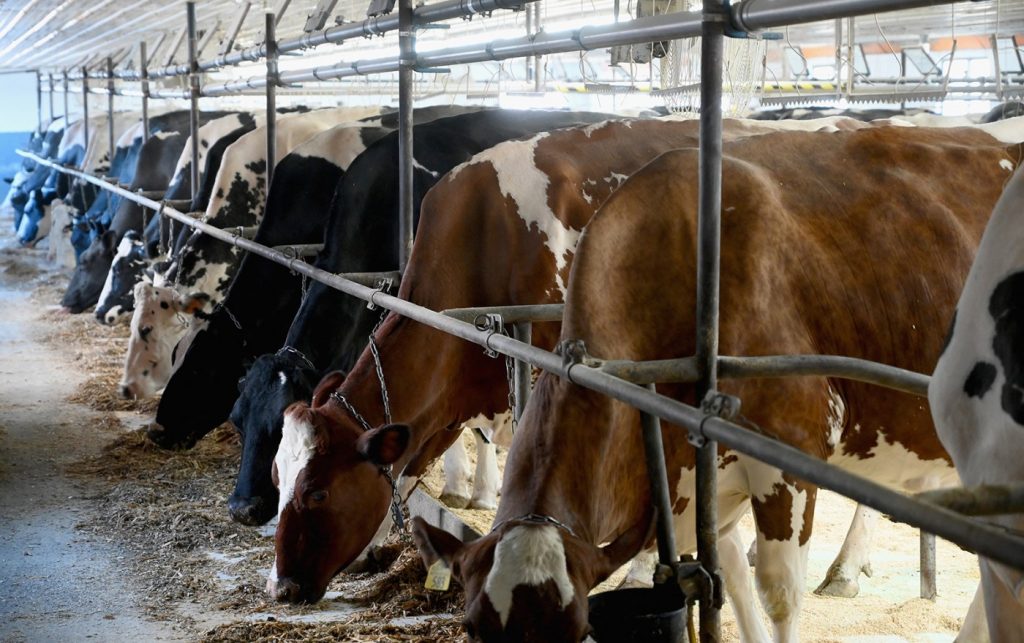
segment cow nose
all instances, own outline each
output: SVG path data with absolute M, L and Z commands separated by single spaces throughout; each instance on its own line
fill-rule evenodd
M 121 396 L 125 399 L 135 399 L 136 397 L 131 387 L 123 383 L 120 388 Z
M 228 500 L 228 508 L 231 518 L 238 523 L 250 526 L 258 526 L 266 523 L 273 515 L 272 507 L 261 496 L 256 496 L 248 498 L 232 495 Z
M 279 578 L 274 586 L 272 590 L 273 596 L 278 602 L 285 602 L 294 603 L 299 601 L 300 586 L 289 578 Z

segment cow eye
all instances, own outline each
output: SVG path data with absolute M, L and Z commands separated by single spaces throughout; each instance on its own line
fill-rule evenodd
M 322 502 L 326 500 L 328 495 L 326 490 L 315 490 L 310 495 L 310 499 L 315 502 Z

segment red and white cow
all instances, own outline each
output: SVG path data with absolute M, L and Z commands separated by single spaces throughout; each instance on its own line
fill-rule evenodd
M 1024 482 L 1024 305 L 1024 171 L 1018 169 L 998 202 L 986 229 L 956 309 L 948 343 L 937 363 L 929 388 L 929 400 L 937 431 L 965 485 L 998 485 Z M 1024 642 L 1024 570 L 1014 569 L 979 557 L 988 625 L 992 642 Z M 1018 533 L 1024 533 L 1024 514 L 993 516 L 990 521 Z
M 798 133 L 774 134 L 725 143 L 723 168 L 721 322 L 721 354 L 844 354 L 925 372 L 942 349 L 941 319 L 949 315 L 990 211 L 1016 158 L 1002 143 L 980 131 L 878 128 L 830 134 Z M 638 412 L 631 407 L 544 373 L 539 379 L 510 452 L 493 532 L 467 545 L 417 519 L 413 528 L 425 561 L 445 560 L 466 590 L 467 630 L 472 640 L 580 640 L 587 633 L 586 594 L 617 565 L 640 550 L 651 519 Z M 561 338 L 582 340 L 596 358 L 650 360 L 694 354 L 697 150 L 667 152 L 627 180 L 586 227 L 573 265 Z M 912 396 L 855 382 L 814 377 L 722 382 L 720 389 L 743 399 L 745 415 L 765 432 L 804 451 L 891 486 L 952 470 L 922 402 Z M 757 527 L 757 587 L 778 641 L 799 641 L 798 622 L 816 487 L 723 447 L 719 460 L 719 512 L 723 537 L 729 534 L 751 500 Z M 694 455 L 682 429 L 666 423 L 663 429 L 679 553 L 694 551 Z M 727 590 L 740 605 L 746 579 L 735 574 L 746 560 L 726 551 L 722 560 Z M 692 385 L 658 386 L 659 392 L 695 404 Z M 408 435 L 409 428 L 391 426 L 374 431 Z M 740 633 L 744 640 L 762 640 L 756 631 Z M 536 522 L 530 515 L 550 516 L 554 522 Z M 377 435 L 365 434 L 360 442 L 375 443 Z
M 582 230 L 599 206 L 626 177 L 663 151 L 696 144 L 697 121 L 612 121 L 546 133 L 526 140 L 499 144 L 450 171 L 425 197 L 416 243 L 399 295 L 436 310 L 472 306 L 561 302 L 572 256 Z M 306 479 L 316 470 L 321 484 L 351 489 L 384 483 L 371 465 L 340 471 L 329 463 L 358 448 L 362 428 L 331 394 L 340 380 L 327 378 L 313 397 L 312 414 L 297 405 L 284 419 L 284 445 L 278 453 L 278 473 L 283 485 L 274 574 L 288 582 L 271 581 L 270 590 L 281 600 L 317 600 L 331 578 L 387 530 L 385 496 L 335 493 L 316 507 L 290 495 L 299 486 L 288 476 Z M 487 358 L 473 345 L 391 314 L 376 334 L 394 419 L 411 425 L 411 445 L 394 467 L 404 477 L 399 486 L 412 486 L 427 465 L 442 453 L 455 436 L 448 430 L 477 415 L 490 417 L 508 408 L 503 362 Z M 380 387 L 371 353 L 365 351 L 337 391 L 376 427 L 384 422 Z M 728 135 L 736 137 L 772 131 L 777 124 L 728 122 Z M 537 324 L 532 338 L 536 345 L 552 348 L 557 337 L 557 324 Z M 799 127 L 863 127 L 862 122 L 824 121 Z M 305 436 L 321 429 L 330 439 L 310 443 Z M 354 529 L 355 517 L 378 516 Z M 390 433 L 382 428 L 372 434 L 386 440 Z M 300 551 L 291 545 L 300 541 L 308 544 Z M 313 538 L 307 530 L 314 530 L 323 537 Z

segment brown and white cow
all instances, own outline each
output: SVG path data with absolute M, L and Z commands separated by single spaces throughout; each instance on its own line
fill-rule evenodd
M 843 354 L 927 372 L 942 348 L 944 319 L 950 315 L 989 213 L 1018 155 L 980 131 L 882 128 L 831 134 L 784 133 L 725 143 L 723 168 L 721 320 L 721 354 Z M 493 532 L 467 545 L 419 520 L 413 526 L 425 562 L 444 559 L 467 591 L 466 628 L 472 641 L 553 640 L 545 631 L 565 633 L 557 640 L 578 641 L 587 632 L 586 593 L 612 569 L 642 547 L 637 537 L 651 520 L 638 412 L 631 407 L 544 373 L 539 379 L 510 452 Z M 693 355 L 698 157 L 696 149 L 667 152 L 626 181 L 588 225 L 573 265 L 561 338 L 582 340 L 596 358 L 650 360 Z M 935 434 L 926 406 L 916 397 L 859 383 L 818 377 L 722 382 L 721 391 L 741 397 L 746 417 L 765 432 L 804 451 L 881 482 L 901 486 L 911 479 L 949 471 L 949 460 Z M 751 499 L 757 526 L 757 584 L 777 641 L 796 641 L 816 487 L 723 447 L 719 459 L 719 512 L 723 533 L 729 533 Z M 663 431 L 679 553 L 694 551 L 694 455 L 682 428 L 665 423 Z M 658 386 L 659 392 L 691 404 L 696 402 L 692 385 Z M 523 519 L 530 515 L 549 516 L 551 523 Z M 738 589 L 726 576 L 726 590 Z
M 426 195 L 414 250 L 399 295 L 436 311 L 455 307 L 561 302 L 570 264 L 581 231 L 598 207 L 627 176 L 663 151 L 696 143 L 697 121 L 611 121 L 546 133 L 527 140 L 501 143 L 451 171 Z M 362 493 L 367 486 L 388 487 L 377 468 L 355 451 L 363 441 L 372 453 L 374 440 L 393 439 L 393 431 L 381 429 L 365 434 L 354 418 L 330 395 L 341 379 L 326 378 L 314 396 L 311 413 L 300 404 L 286 414 L 277 462 L 281 488 L 276 562 L 269 588 L 280 600 L 318 600 L 330 579 L 359 555 L 390 524 L 384 523 L 390 496 Z M 508 408 L 504 363 L 486 357 L 478 347 L 392 314 L 376 333 L 394 420 L 410 425 L 410 446 L 393 466 L 410 489 L 427 465 L 444 451 L 457 434 L 449 430 L 480 414 L 490 417 Z M 365 351 L 338 391 L 375 427 L 384 422 L 380 385 L 371 353 Z M 533 343 L 552 348 L 559 332 L 556 324 L 537 324 Z M 729 122 L 731 137 L 771 131 L 775 125 Z M 323 501 L 306 502 L 316 485 L 332 488 Z M 844 121 L 826 121 L 812 126 L 834 129 Z M 343 459 L 352 463 L 344 468 L 331 465 Z

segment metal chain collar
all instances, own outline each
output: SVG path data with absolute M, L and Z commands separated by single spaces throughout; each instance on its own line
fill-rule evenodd
M 485 353 L 491 357 L 496 357 L 500 354 L 490 348 L 489 343 L 490 337 L 496 334 L 509 337 L 501 316 L 496 314 L 481 314 L 474 321 L 474 326 L 481 331 L 490 331 L 485 342 Z M 507 401 L 512 418 L 511 423 L 512 434 L 514 437 L 518 424 L 518 419 L 516 415 L 515 366 L 515 359 L 508 355 L 504 355 L 505 372 L 508 389 Z
M 392 424 L 392 418 L 388 391 L 385 380 L 379 351 L 374 337 L 389 311 L 382 308 L 379 318 L 368 338 L 369 347 L 374 360 L 375 371 L 379 381 L 383 408 L 386 424 Z M 379 466 L 380 472 L 384 475 L 391 488 L 392 494 L 391 510 L 393 519 L 403 539 L 408 539 L 409 535 L 405 528 L 405 521 L 402 509 L 403 500 L 400 496 L 391 465 Z M 333 391 L 329 396 L 335 400 L 353 416 L 366 432 L 372 430 L 369 423 L 339 391 Z M 392 283 L 387 279 L 381 286 L 381 291 L 387 291 Z

